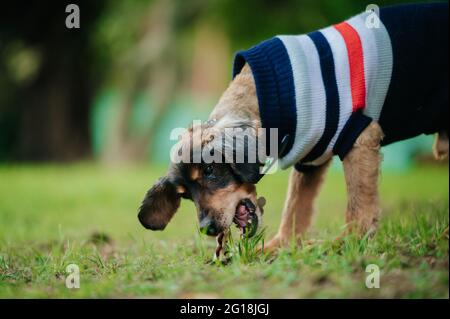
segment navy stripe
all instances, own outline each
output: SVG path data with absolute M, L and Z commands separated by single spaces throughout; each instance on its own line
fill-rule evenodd
M 359 109 L 353 113 L 347 121 L 339 135 L 333 148 L 333 153 L 338 155 L 342 161 L 348 153 L 359 136 L 366 127 L 369 126 L 373 119 L 363 114 L 363 110 Z
M 294 136 L 291 134 L 296 131 L 297 112 L 296 108 L 295 91 L 292 69 L 288 53 L 282 42 L 279 38 L 275 37 L 267 40 L 248 50 L 239 52 L 236 55 L 234 63 L 233 77 L 237 75 L 246 63 L 248 63 L 252 71 L 255 82 L 262 125 L 268 135 L 270 128 L 278 128 L 278 146 L 280 151 L 281 142 L 286 135 L 292 135 L 287 140 L 286 145 L 282 153 L 278 156 L 282 157 L 290 151 L 294 143 Z M 266 152 L 268 152 L 270 146 L 268 137 L 266 140 Z
M 326 150 L 330 142 L 337 130 L 339 119 L 339 97 L 335 71 L 333 55 L 329 43 L 321 32 L 317 31 L 308 34 L 315 45 L 319 54 L 320 60 L 321 72 L 326 94 L 326 119 L 325 128 L 323 134 L 316 145 L 313 148 L 301 161 L 306 163 L 314 160 L 320 157 Z

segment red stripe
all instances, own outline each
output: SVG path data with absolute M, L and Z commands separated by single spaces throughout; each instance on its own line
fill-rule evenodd
M 334 25 L 336 29 L 342 36 L 345 42 L 347 48 L 350 70 L 351 92 L 352 94 L 353 112 L 360 109 L 364 109 L 365 105 L 366 92 L 363 51 L 361 40 L 356 30 L 346 22 L 342 22 L 342 23 Z

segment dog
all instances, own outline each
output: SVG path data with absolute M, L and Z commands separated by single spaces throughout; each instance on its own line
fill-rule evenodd
M 301 238 L 310 225 L 314 204 L 333 156 L 337 155 L 342 159 L 348 195 L 346 218 L 347 230 L 361 234 L 371 234 L 376 230 L 380 211 L 378 187 L 381 159 L 380 150 L 382 146 L 423 134 L 437 134 L 433 152 L 438 159 L 448 158 L 448 3 L 391 6 L 383 8 L 378 13 L 365 12 L 339 24 L 301 36 L 278 36 L 237 54 L 234 63 L 234 77 L 206 122 L 190 127 L 181 137 L 175 149 L 177 153 L 184 148 L 188 150 L 188 160 L 172 163 L 166 176 L 160 178 L 146 194 L 138 213 L 139 220 L 144 227 L 153 230 L 163 230 L 179 207 L 181 198 L 192 200 L 197 208 L 200 230 L 220 240 L 234 222 L 244 234 L 253 235 L 261 223 L 263 202 L 259 204 L 255 186 L 264 173 L 261 169 L 264 161 L 251 162 L 247 153 L 243 162 L 205 161 L 191 162 L 202 150 L 215 148 L 227 128 L 245 128 L 248 138 L 244 144 L 261 139 L 260 129 L 277 128 L 278 158 L 281 168 L 295 167 L 290 174 L 286 199 L 278 232 L 265 246 L 265 251 L 272 251 L 286 245 L 293 240 L 301 244 Z M 235 145 L 218 146 L 220 158 L 236 156 Z M 267 153 L 270 146 L 266 142 L 257 145 Z

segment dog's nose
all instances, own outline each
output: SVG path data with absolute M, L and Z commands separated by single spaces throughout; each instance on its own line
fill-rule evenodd
M 215 236 L 219 234 L 219 229 L 215 222 L 215 221 L 208 217 L 204 217 L 200 222 L 200 230 L 201 232 L 210 236 Z

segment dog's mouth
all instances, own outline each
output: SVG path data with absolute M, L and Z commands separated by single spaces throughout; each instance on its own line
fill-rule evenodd
M 236 207 L 235 214 L 233 221 L 236 225 L 241 231 L 242 236 L 248 238 L 253 236 L 256 234 L 258 227 L 258 217 L 256 213 L 256 207 L 250 199 L 242 199 Z M 219 258 L 224 249 L 224 245 L 228 233 L 228 229 L 224 232 L 222 232 L 216 237 L 217 243 L 217 248 L 216 246 L 215 256 Z M 266 202 L 264 197 L 260 197 L 257 201 L 261 216 L 263 213 L 263 208 Z
M 233 221 L 236 225 L 241 231 L 243 236 L 248 238 L 254 236 L 258 228 L 258 218 L 256 212 L 256 207 L 251 200 L 246 198 L 240 201 L 236 207 L 235 214 Z

